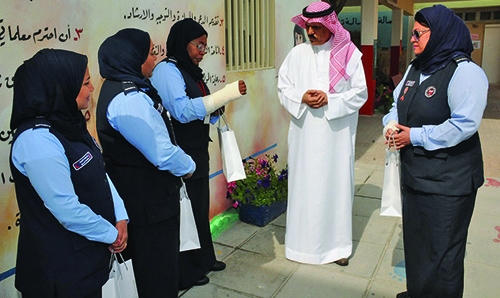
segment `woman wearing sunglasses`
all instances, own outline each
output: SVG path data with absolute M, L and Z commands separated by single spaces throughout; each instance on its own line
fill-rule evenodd
M 394 91 L 395 101 L 391 110 L 383 119 L 385 138 L 393 136 L 396 148 L 400 150 L 402 169 L 403 230 L 407 286 L 407 292 L 400 293 L 396 297 L 462 297 L 464 284 L 464 259 L 468 228 L 470 223 L 478 188 L 483 184 L 483 163 L 478 130 L 486 104 L 488 81 L 482 69 L 471 60 L 472 42 L 468 28 L 451 10 L 442 5 L 436 5 L 416 12 L 411 41 L 416 57 L 411 63 L 402 80 Z

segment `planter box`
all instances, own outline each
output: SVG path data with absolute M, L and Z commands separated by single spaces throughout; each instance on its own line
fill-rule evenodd
M 239 217 L 241 221 L 250 224 L 257 226 L 262 227 L 266 225 L 273 220 L 286 211 L 287 205 L 286 201 L 280 201 L 268 206 L 256 206 L 245 204 L 241 204 L 239 207 Z

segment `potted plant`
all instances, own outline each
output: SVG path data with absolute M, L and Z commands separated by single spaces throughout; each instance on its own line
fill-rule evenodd
M 234 207 L 239 208 L 239 215 L 241 221 L 258 226 L 264 226 L 281 214 L 286 210 L 286 205 L 288 185 L 288 170 L 286 166 L 280 170 L 276 169 L 276 163 L 278 159 L 278 154 L 272 155 L 265 155 L 265 158 L 257 158 L 253 157 L 249 158 L 244 161 L 244 166 L 247 178 L 245 179 L 228 183 L 228 188 L 226 198 L 235 201 Z

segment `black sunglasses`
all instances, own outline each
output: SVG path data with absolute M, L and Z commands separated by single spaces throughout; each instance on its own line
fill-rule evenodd
M 413 30 L 412 35 L 415 39 L 418 42 L 421 36 L 426 33 L 430 31 L 430 29 L 426 29 L 428 30 L 417 31 L 419 30 Z

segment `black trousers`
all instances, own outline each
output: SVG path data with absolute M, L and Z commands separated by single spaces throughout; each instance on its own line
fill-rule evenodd
M 85 298 L 102 298 L 102 289 L 100 289 L 90 295 Z
M 173 298 L 178 297 L 178 283 L 179 279 L 178 270 L 179 240 L 179 216 L 175 216 L 167 220 L 146 226 L 136 226 L 131 223 L 128 226 L 129 239 L 127 250 L 127 256 L 131 256 L 138 293 L 140 298 L 156 298 L 160 297 L 169 298 Z
M 461 196 L 449 196 L 428 194 L 405 187 L 403 191 L 403 232 L 408 296 L 414 298 L 449 298 L 462 297 L 464 284 L 464 260 L 468 229 L 474 208 L 477 190 L 473 190 L 469 195 Z
M 201 248 L 199 249 L 181 252 L 179 256 L 179 262 L 180 278 L 179 289 L 185 289 L 190 288 L 194 283 L 210 271 L 216 260 L 210 229 L 209 216 L 210 193 L 209 190 L 209 176 L 192 180 L 187 178 L 185 181 L 189 198 L 190 198 L 197 228 Z
M 102 298 L 102 289 L 99 289 L 92 293 L 84 298 Z M 40 298 L 40 295 L 33 296 L 29 295 L 27 295 L 21 294 L 22 298 Z M 59 297 L 52 297 L 55 298 L 59 298 Z M 61 297 L 60 298 L 64 298 L 65 297 Z

